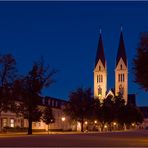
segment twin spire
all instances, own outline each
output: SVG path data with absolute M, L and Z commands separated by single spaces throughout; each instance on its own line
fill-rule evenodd
M 95 61 L 95 68 L 96 66 L 99 61 L 100 59 L 104 67 L 106 66 L 106 62 L 105 57 L 103 44 L 102 37 L 102 32 L 100 28 L 99 42 L 98 43 L 96 58 Z M 117 66 L 120 59 L 121 59 L 121 57 L 127 67 L 127 61 L 125 48 L 124 43 L 123 35 L 122 30 L 123 30 L 121 25 L 121 30 L 119 44 L 117 55 L 116 60 L 116 66 Z
M 105 58 L 104 49 L 103 45 L 102 36 L 101 32 L 102 34 L 101 30 L 100 28 L 100 35 L 98 45 L 96 57 L 95 62 L 95 68 L 97 64 L 100 59 L 102 63 L 105 68 L 105 61 L 106 63 Z
M 120 38 L 119 45 L 116 59 L 116 67 L 118 63 L 121 58 L 122 58 L 122 59 L 127 67 L 127 63 L 126 52 L 124 44 L 124 42 L 122 30 L 121 29 Z

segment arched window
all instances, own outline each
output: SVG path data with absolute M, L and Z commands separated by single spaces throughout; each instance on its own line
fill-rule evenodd
M 101 66 L 99 66 L 99 71 L 101 71 Z
M 122 65 L 121 63 L 120 68 L 122 71 Z
M 122 98 L 124 93 L 124 89 L 121 84 L 119 87 L 119 94 Z
M 124 82 L 124 75 L 123 73 L 122 81 Z
M 102 94 L 102 89 L 99 85 L 98 90 L 98 95 L 101 96 Z
M 122 75 L 118 74 L 118 82 L 120 82 L 120 76 Z
M 99 78 L 97 74 L 97 84 L 99 82 Z
M 98 82 L 100 82 L 100 74 L 98 77 Z
M 101 82 L 103 82 L 103 75 L 101 75 Z

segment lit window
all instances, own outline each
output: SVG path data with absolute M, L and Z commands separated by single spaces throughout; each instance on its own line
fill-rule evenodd
M 10 127 L 14 127 L 14 119 L 10 119 Z
M 98 91 L 98 95 L 101 96 L 102 94 L 102 90 L 100 86 L 99 85 Z
M 7 126 L 7 120 L 8 119 L 4 118 L 2 120 L 2 126 L 5 127 Z

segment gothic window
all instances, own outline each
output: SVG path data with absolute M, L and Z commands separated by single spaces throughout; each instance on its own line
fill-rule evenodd
M 119 87 L 119 95 L 123 96 L 124 92 L 124 89 L 121 84 Z
M 103 75 L 101 75 L 101 82 L 103 82 Z
M 118 82 L 120 82 L 120 76 L 122 75 L 118 74 Z
M 123 73 L 122 80 L 124 83 L 124 75 Z
M 99 79 L 98 76 L 97 74 L 97 76 L 97 84 Z
M 101 66 L 99 66 L 99 71 L 101 71 Z
M 121 63 L 120 68 L 122 71 L 122 65 Z
M 101 82 L 101 78 L 99 74 L 99 82 Z
M 102 94 L 102 89 L 99 85 L 98 91 L 98 95 L 101 96 Z

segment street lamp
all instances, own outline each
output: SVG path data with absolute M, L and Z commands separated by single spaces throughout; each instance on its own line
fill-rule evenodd
M 118 124 L 115 122 L 112 124 L 115 126 Z
M 65 121 L 65 117 L 63 117 L 60 119 L 64 122 Z
M 94 123 L 97 124 L 97 120 L 95 120 Z
M 64 131 L 64 124 L 63 124 L 66 119 L 67 118 L 63 117 L 61 119 L 62 121 L 63 129 Z
M 88 123 L 86 120 L 85 122 L 86 126 Z

